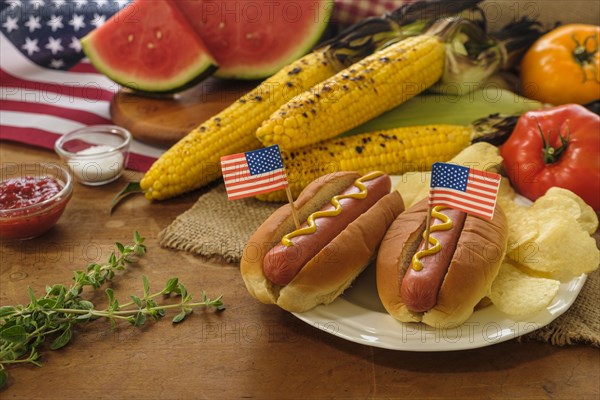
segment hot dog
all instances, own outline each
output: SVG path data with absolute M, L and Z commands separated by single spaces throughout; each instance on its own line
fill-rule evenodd
M 439 329 L 460 325 L 469 318 L 475 307 L 488 293 L 506 252 L 508 234 L 505 215 L 498 205 L 492 220 L 487 220 L 452 209 L 436 208 L 436 216 L 432 216 L 432 229 L 429 254 L 420 253 L 424 246 L 422 237 L 425 229 L 428 206 L 426 198 L 399 216 L 391 225 L 382 242 L 377 255 L 377 288 L 381 301 L 390 315 L 403 322 L 421 322 Z M 435 230 L 444 224 L 444 220 L 450 220 L 449 229 Z M 437 240 L 441 248 L 436 250 L 434 245 Z
M 373 259 L 380 242 L 391 223 L 404 209 L 402 198 L 397 191 L 390 193 L 391 181 L 386 174 L 379 172 L 362 175 L 356 172 L 338 172 L 321 177 L 306 187 L 294 203 L 301 221 L 306 221 L 299 230 L 295 229 L 290 204 L 284 205 L 269 217 L 256 231 L 245 246 L 240 266 L 242 276 L 250 294 L 264 303 L 277 305 L 291 312 L 302 312 L 321 304 L 328 304 L 342 293 Z

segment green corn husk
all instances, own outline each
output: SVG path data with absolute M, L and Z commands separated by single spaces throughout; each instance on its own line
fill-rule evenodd
M 519 115 L 530 110 L 542 108 L 542 104 L 536 101 L 522 97 L 508 90 L 500 88 L 495 84 L 475 90 L 468 94 L 461 96 L 434 94 L 425 94 L 419 95 L 374 119 L 343 134 L 343 136 L 407 126 L 413 126 L 433 124 L 444 124 L 469 125 L 474 121 L 488 116 L 492 114 L 511 115 Z

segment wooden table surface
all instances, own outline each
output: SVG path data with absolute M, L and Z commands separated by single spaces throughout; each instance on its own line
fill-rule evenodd
M 73 198 L 58 225 L 41 238 L 22 242 L 3 242 L 1 246 L 0 287 L 0 305 L 26 304 L 28 285 L 40 294 L 48 283 L 70 283 L 72 271 L 106 259 L 115 241 L 129 241 L 135 228 L 147 238 L 148 252 L 138 265 L 118 275 L 110 285 L 122 301 L 141 290 L 141 276 L 145 274 L 156 289 L 172 276 L 178 276 L 194 296 L 205 290 L 209 296 L 222 295 L 227 309 L 221 313 L 196 311 L 183 323 L 174 326 L 168 319 L 137 329 L 124 324 L 112 332 L 108 323 L 99 320 L 77 328 L 72 343 L 59 351 L 43 350 L 41 368 L 25 365 L 9 368 L 9 387 L 0 392 L 1 399 L 226 399 L 249 398 L 272 399 L 354 398 L 449 398 L 598 399 L 600 395 L 600 350 L 584 346 L 555 347 L 544 343 L 510 341 L 488 347 L 456 352 L 423 353 L 380 349 L 349 342 L 314 328 L 276 307 L 260 304 L 247 294 L 236 265 L 208 261 L 185 253 L 159 248 L 157 236 L 174 218 L 192 205 L 199 194 L 190 194 L 174 200 L 151 204 L 141 196 L 130 198 L 110 217 L 106 205 L 123 184 L 123 180 L 102 187 L 92 188 L 76 184 Z M 1 162 L 58 161 L 53 153 L 2 141 L 0 151 Z M 95 298 L 102 305 L 102 296 Z

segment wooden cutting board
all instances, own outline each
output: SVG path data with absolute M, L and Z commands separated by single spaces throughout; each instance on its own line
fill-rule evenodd
M 163 147 L 169 147 L 200 124 L 223 109 L 256 86 L 257 82 L 223 80 L 215 78 L 210 78 L 200 84 L 180 94 L 151 97 L 138 94 L 126 89 L 121 90 L 114 96 L 110 106 L 111 118 L 114 124 L 121 126 L 129 130 L 134 138 L 142 142 Z

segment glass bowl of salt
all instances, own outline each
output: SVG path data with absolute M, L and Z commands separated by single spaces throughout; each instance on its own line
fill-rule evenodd
M 122 174 L 128 158 L 128 152 L 131 140 L 131 135 L 129 131 L 121 127 L 113 125 L 94 125 L 75 130 L 60 137 L 55 143 L 55 151 L 69 167 L 76 181 L 88 186 L 99 186 L 117 180 Z

